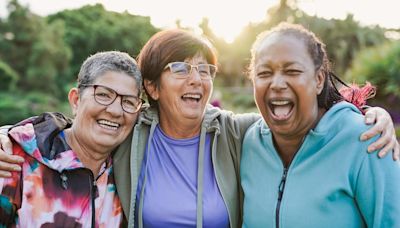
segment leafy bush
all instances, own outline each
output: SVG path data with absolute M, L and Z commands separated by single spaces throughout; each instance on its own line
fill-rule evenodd
M 346 76 L 347 80 L 354 81 L 358 83 L 363 83 L 367 80 L 378 87 L 377 99 L 386 104 L 392 103 L 395 100 L 400 100 L 400 41 L 394 41 L 389 43 L 364 50 L 359 53 L 354 60 L 351 68 L 347 71 Z
M 11 91 L 15 90 L 17 81 L 18 81 L 19 77 L 18 75 L 9 65 L 2 61 L 0 61 L 0 82 L 1 80 L 0 87 L 0 91 Z
M 22 94 L 0 93 L 0 125 L 17 123 L 19 121 L 31 116 L 37 115 L 43 112 L 50 111 L 57 111 L 69 114 L 69 108 L 67 103 L 61 103 L 53 96 L 49 96 L 48 94 L 38 93 L 30 93 L 27 95 Z

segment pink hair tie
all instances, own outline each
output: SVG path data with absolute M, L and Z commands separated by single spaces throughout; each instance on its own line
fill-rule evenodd
M 376 92 L 376 87 L 371 85 L 371 83 L 367 82 L 366 85 L 360 88 L 357 84 L 354 83 L 347 87 L 343 87 L 339 90 L 340 94 L 344 97 L 345 100 L 353 104 L 363 113 L 364 113 L 363 106 L 365 106 L 367 102 L 366 101 L 371 98 L 375 96 Z

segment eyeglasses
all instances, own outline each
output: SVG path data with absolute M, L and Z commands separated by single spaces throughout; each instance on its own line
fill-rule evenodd
M 192 65 L 188 63 L 184 62 L 171 62 L 166 65 L 164 69 L 165 71 L 168 67 L 172 73 L 178 78 L 186 79 L 191 73 L 193 68 L 196 68 L 202 80 L 209 80 L 214 79 L 216 74 L 217 68 L 215 65 L 209 64 L 204 64 Z
M 136 96 L 130 95 L 122 95 L 118 93 L 114 90 L 108 87 L 100 85 L 90 84 L 83 84 L 78 87 L 93 87 L 94 89 L 94 94 L 93 92 L 94 99 L 98 104 L 106 106 L 111 105 L 116 99 L 119 95 L 121 98 L 121 106 L 123 110 L 124 111 L 128 113 L 133 114 L 139 111 L 141 107 L 141 106 L 144 102 L 144 100 Z

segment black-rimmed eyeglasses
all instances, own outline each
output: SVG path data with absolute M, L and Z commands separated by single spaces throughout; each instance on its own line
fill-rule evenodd
M 94 99 L 98 104 L 106 106 L 110 105 L 115 101 L 117 97 L 121 96 L 121 106 L 124 111 L 128 113 L 133 114 L 139 111 L 141 107 L 141 106 L 144 102 L 144 100 L 136 96 L 130 95 L 123 95 L 118 93 L 114 90 L 108 87 L 102 85 L 90 84 L 82 84 L 78 86 L 81 87 L 91 87 L 95 88 L 93 93 Z

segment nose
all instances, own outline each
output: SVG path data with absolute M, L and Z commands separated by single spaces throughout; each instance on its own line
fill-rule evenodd
M 287 87 L 286 81 L 284 76 L 282 74 L 278 73 L 272 76 L 271 87 L 271 89 L 275 90 L 279 90 L 286 89 Z
M 121 101 L 122 97 L 121 96 L 117 96 L 117 97 L 114 101 L 114 102 L 107 106 L 106 111 L 114 116 L 119 116 L 123 115 L 123 111 L 124 112 L 122 108 Z
M 192 84 L 201 84 L 201 78 L 200 74 L 198 70 L 198 68 L 194 67 L 192 67 L 192 69 L 190 73 L 189 79 L 189 83 Z

